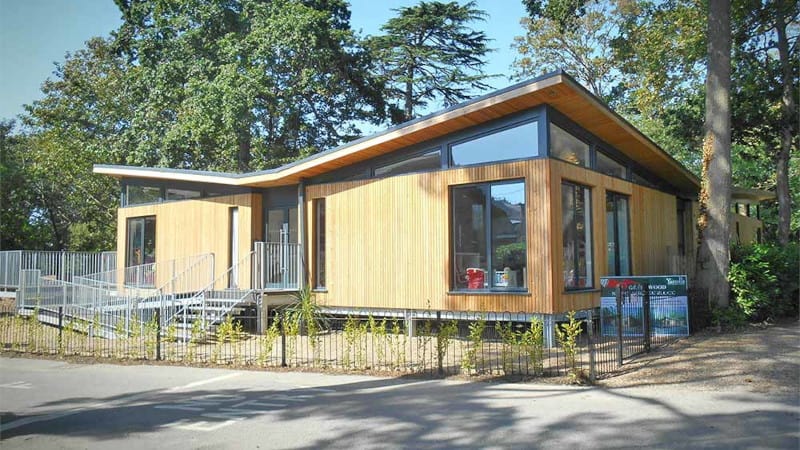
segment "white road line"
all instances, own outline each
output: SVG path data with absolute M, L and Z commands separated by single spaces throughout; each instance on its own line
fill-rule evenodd
M 84 412 L 91 409 L 104 409 L 122 401 L 130 402 L 160 394 L 171 393 L 178 391 L 219 381 L 241 375 L 241 373 L 237 372 L 222 376 L 190 383 L 185 385 L 162 390 L 156 393 L 144 393 L 118 399 L 114 402 L 100 402 L 88 405 L 83 405 L 61 412 L 29 417 L 21 419 L 4 424 L 0 424 L 0 437 L 5 432 L 28 424 L 53 420 Z
M 221 381 L 227 379 L 235 377 L 241 375 L 242 373 L 235 372 L 237 373 L 233 373 L 217 377 L 198 381 L 186 384 L 182 386 L 174 387 L 165 391 L 169 393 L 200 386 Z
M 17 389 L 31 389 L 32 387 L 33 386 L 29 383 L 24 381 L 19 381 L 15 382 L 3 384 L 0 384 L 0 388 Z

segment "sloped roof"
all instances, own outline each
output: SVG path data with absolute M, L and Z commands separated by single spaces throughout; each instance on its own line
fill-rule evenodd
M 700 190 L 700 180 L 646 136 L 564 72 L 560 71 L 511 86 L 357 140 L 274 169 L 240 174 L 190 170 L 107 165 L 94 165 L 94 172 L 120 178 L 143 178 L 165 180 L 188 181 L 250 187 L 265 187 L 296 184 L 300 180 L 316 176 L 412 145 L 442 136 L 543 104 L 548 104 L 587 130 L 686 194 L 693 194 Z

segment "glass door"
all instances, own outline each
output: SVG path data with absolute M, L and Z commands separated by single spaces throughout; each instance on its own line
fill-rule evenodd
M 273 288 L 285 288 L 291 284 L 297 269 L 298 216 L 296 207 L 285 207 L 267 209 L 266 219 L 266 258 L 265 265 L 268 287 Z
M 626 276 L 631 274 L 630 265 L 629 209 L 628 197 L 623 195 L 611 192 L 607 192 L 606 197 L 606 219 L 607 241 L 607 274 L 617 276 Z

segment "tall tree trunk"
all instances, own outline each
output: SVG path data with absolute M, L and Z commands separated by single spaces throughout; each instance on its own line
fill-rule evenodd
M 731 71 L 731 30 L 730 17 L 731 5 L 729 0 L 709 0 L 707 37 L 708 65 L 707 69 L 703 153 L 703 185 L 700 198 L 701 213 L 698 225 L 700 237 L 696 275 L 696 286 L 710 304 L 723 307 L 728 305 L 730 288 L 727 278 L 730 260 L 729 240 L 731 193 L 731 120 L 730 97 Z
M 244 173 L 250 171 L 251 153 L 251 143 L 252 139 L 250 131 L 245 129 L 239 131 L 237 138 L 238 149 L 237 162 L 237 168 L 240 173 Z
M 786 33 L 786 21 L 783 8 L 778 7 L 776 11 L 776 26 L 779 58 L 782 71 L 781 133 L 781 144 L 779 152 L 776 158 L 776 191 L 778 203 L 778 239 L 781 245 L 785 245 L 789 243 L 791 212 L 791 199 L 789 191 L 789 161 L 794 132 L 793 128 L 795 123 L 793 116 L 795 109 L 795 104 L 792 92 L 793 85 L 791 61 Z
M 406 83 L 404 95 L 404 109 L 405 121 L 411 120 L 413 117 L 413 79 L 414 71 L 413 67 L 409 67 L 408 70 Z

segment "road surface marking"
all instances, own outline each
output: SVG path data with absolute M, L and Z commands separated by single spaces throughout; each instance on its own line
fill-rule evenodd
M 134 395 L 127 397 L 123 397 L 111 402 L 99 402 L 87 405 L 83 405 L 60 412 L 29 417 L 3 424 L 0 424 L 0 435 L 12 429 L 34 423 L 49 421 L 58 419 L 95 409 L 104 409 L 112 407 L 117 403 L 124 401 L 130 402 L 150 397 L 161 394 L 172 393 L 178 391 L 219 381 L 241 375 L 241 373 L 237 372 L 222 376 L 195 382 L 184 385 L 162 390 L 155 393 L 149 392 Z
M 207 384 L 213 383 L 241 375 L 242 374 L 237 372 L 209 379 L 189 383 L 183 386 L 178 386 L 167 390 L 166 392 L 173 392 L 185 389 L 193 388 Z
M 17 389 L 30 389 L 32 388 L 32 384 L 24 381 L 19 381 L 15 382 L 2 384 L 0 384 L 0 388 Z

